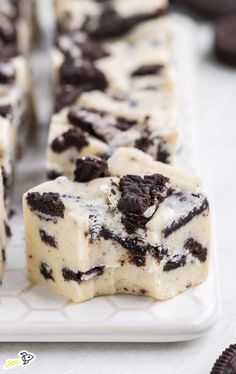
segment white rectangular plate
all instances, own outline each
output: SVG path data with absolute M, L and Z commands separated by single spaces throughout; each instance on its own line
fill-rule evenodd
M 16 213 L 12 220 L 13 237 L 7 250 L 7 266 L 2 287 L 0 291 L 0 341 L 43 341 L 47 342 L 58 341 L 64 342 L 68 341 L 135 342 L 164 342 L 190 340 L 201 336 L 216 322 L 219 311 L 216 270 L 212 260 L 208 279 L 202 284 L 187 291 L 168 301 L 158 302 L 148 297 L 130 296 L 114 296 L 100 297 L 81 304 L 76 304 L 49 292 L 45 289 L 31 283 L 26 279 L 25 270 L 23 227 L 21 207 L 21 198 L 23 193 L 31 187 L 45 180 L 45 156 L 46 131 L 41 130 L 38 135 L 41 141 L 41 147 L 31 145 L 17 169 L 15 188 Z M 181 99 L 181 108 L 180 123 L 183 141 L 183 145 L 176 159 L 176 164 L 187 171 L 196 172 L 196 143 L 194 134 L 195 118 L 193 101 L 194 53 L 194 25 L 184 17 L 174 16 L 173 20 L 179 81 L 179 92 Z M 43 114 L 46 110 L 46 103 L 41 103 Z M 44 96 L 43 91 L 38 96 Z

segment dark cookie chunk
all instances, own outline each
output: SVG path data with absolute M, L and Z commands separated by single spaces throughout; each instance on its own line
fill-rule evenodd
M 44 219 L 50 219 L 50 217 L 59 217 L 64 218 L 64 213 L 65 207 L 58 193 L 50 192 L 41 194 L 37 192 L 32 192 L 27 195 L 26 199 L 29 206 L 32 211 L 41 213 L 49 217 Z
M 13 23 L 14 22 L 6 22 L 6 18 L 5 18 L 3 23 L 0 23 L 0 39 L 2 42 L 2 43 L 7 45 L 11 44 L 16 45 L 17 37 L 16 29 Z
M 208 199 L 204 199 L 202 203 L 199 207 L 196 207 L 192 210 L 185 216 L 181 217 L 178 221 L 174 221 L 169 225 L 165 228 L 164 228 L 162 232 L 165 238 L 166 238 L 174 232 L 176 231 L 187 224 L 188 223 L 195 217 L 199 215 L 204 212 L 204 211 L 209 209 L 209 204 L 207 200 Z
M 82 44 L 80 46 L 82 53 L 83 57 L 88 60 L 93 61 L 103 58 L 108 57 L 109 55 L 109 54 L 101 44 L 96 41 L 90 40 L 88 39 Z
M 108 166 L 106 161 L 98 157 L 94 156 L 86 156 L 76 160 L 76 167 L 74 173 L 75 179 L 73 179 L 77 182 L 88 182 L 94 179 L 102 177 L 108 176 Z
M 127 131 L 132 127 L 136 125 L 137 125 L 137 120 L 131 120 L 120 116 L 116 118 L 116 122 L 114 126 L 121 131 Z
M 151 136 L 150 131 L 146 130 L 141 134 L 140 138 L 137 139 L 135 143 L 135 147 L 140 150 L 141 150 L 146 153 L 148 152 L 149 147 L 153 145 L 153 140 Z
M 220 21 L 216 27 L 215 42 L 215 52 L 217 57 L 222 61 L 232 66 L 236 66 L 236 15 L 232 15 Z M 236 11 L 236 2 L 234 0 L 235 7 Z
M 190 239 L 187 239 L 184 245 L 184 248 L 189 251 L 192 255 L 193 256 L 197 258 L 200 262 L 205 262 L 207 258 L 207 248 L 203 247 L 200 243 L 192 238 L 188 238 Z
M 166 249 L 160 246 L 155 247 L 150 245 L 143 242 L 142 238 L 124 238 L 111 232 L 108 228 L 102 227 L 99 233 L 99 237 L 105 240 L 111 240 L 120 244 L 124 248 L 129 251 L 129 261 L 138 267 L 145 266 L 146 262 L 146 257 L 148 253 L 153 257 L 159 262 L 160 262 L 167 253 Z M 92 233 L 90 233 L 92 238 Z
M 47 173 L 47 179 L 50 180 L 54 180 L 63 175 L 59 172 L 55 170 L 48 170 Z
M 47 280 L 51 280 L 55 282 L 53 275 L 53 271 L 51 267 L 45 263 L 43 262 L 41 262 L 40 267 L 40 272 L 43 277 Z
M 86 280 L 86 277 L 90 278 L 90 279 L 100 276 L 104 273 L 104 266 L 99 266 L 101 267 L 95 267 L 86 272 L 79 272 L 81 271 L 76 272 L 68 268 L 67 267 L 62 269 L 62 274 L 66 282 L 67 281 L 74 281 L 78 283 L 81 283 L 81 281 Z M 82 278 L 84 277 L 85 279 Z
M 106 142 L 106 138 L 105 134 L 108 128 L 110 133 L 114 127 L 115 128 L 121 131 L 127 131 L 133 126 L 137 124 L 137 120 L 131 120 L 120 116 L 116 117 L 104 111 L 100 111 L 95 109 L 89 108 L 90 109 L 84 108 L 72 108 L 68 114 L 68 119 L 70 123 L 77 127 L 102 141 Z
M 221 17 L 236 11 L 236 4 L 235 0 L 177 0 L 181 3 L 189 7 L 201 15 L 202 15 L 208 18 L 219 17 Z
M 131 31 L 135 27 L 141 23 L 153 19 L 166 15 L 168 12 L 168 8 L 159 9 L 153 12 L 148 13 L 138 14 L 125 18 L 118 14 L 115 10 L 111 5 L 106 4 L 103 8 L 103 11 L 97 23 L 88 21 L 85 25 L 85 31 L 89 34 L 91 38 L 96 39 L 102 39 L 118 37 L 122 36 Z
M 15 72 L 13 67 L 11 63 L 5 62 L 0 62 L 0 83 L 3 84 L 11 84 L 14 82 L 15 78 Z
M 12 115 L 12 109 L 11 105 L 3 105 L 1 106 L 0 107 L 0 116 L 4 117 L 5 118 L 11 117 Z
M 0 61 L 4 61 L 6 62 L 10 60 L 11 58 L 15 57 L 20 53 L 15 45 L 3 45 L 5 46 L 1 46 L 0 51 Z
M 158 147 L 157 157 L 156 160 L 164 163 L 169 164 L 170 162 L 170 154 L 168 150 L 167 149 L 167 142 L 162 139 L 159 144 Z
M 3 248 L 1 252 L 2 256 L 2 262 L 5 263 L 6 261 L 6 252 L 4 248 Z
M 3 186 L 4 192 L 4 200 L 6 200 L 11 196 L 12 188 L 12 176 L 6 172 L 5 166 L 4 168 L 3 166 L 1 167 L 2 173 Z
M 74 86 L 83 87 L 83 91 L 98 90 L 103 91 L 108 87 L 108 83 L 104 74 L 98 69 L 89 61 L 77 59 L 78 60 L 66 59 L 60 68 L 59 75 L 60 73 L 60 84 L 68 84 Z
M 55 96 L 55 102 L 54 109 L 56 113 L 63 109 L 64 108 L 69 106 L 75 103 L 76 101 L 82 93 L 83 92 L 83 88 L 70 85 L 59 85 L 56 91 Z
M 158 210 L 159 205 L 166 197 L 172 193 L 171 189 L 167 186 L 169 179 L 159 174 L 153 174 L 155 175 L 146 176 L 142 178 L 138 176 L 130 175 L 121 178 L 119 187 L 121 192 L 121 198 L 118 203 L 118 208 L 122 213 L 122 221 L 128 233 L 133 233 L 136 229 L 144 227 L 151 217 L 144 217 L 143 214 L 149 207 L 155 205 Z
M 137 140 L 136 139 L 135 146 L 136 148 L 141 150 L 146 153 L 148 153 L 149 148 L 154 146 L 155 140 L 158 141 L 156 157 L 156 160 L 165 163 L 169 163 L 170 161 L 170 154 L 167 149 L 167 144 L 165 140 L 159 137 L 153 137 L 149 130 L 145 130 Z M 146 121 L 148 120 L 147 118 Z
M 164 266 L 163 270 L 165 271 L 169 271 L 174 270 L 183 266 L 186 264 L 186 258 L 187 257 L 183 256 L 180 258 L 176 258 L 176 260 L 174 259 L 167 262 Z
M 233 344 L 228 347 L 230 348 L 225 349 L 221 355 L 216 361 L 210 373 L 211 374 L 235 374 L 236 372 L 236 344 Z
M 146 176 L 143 178 L 133 175 L 128 175 L 120 179 L 120 188 L 122 195 L 122 197 L 119 202 L 118 207 L 120 210 L 124 212 L 141 214 L 145 212 L 147 208 L 155 204 L 159 204 L 162 200 L 165 195 L 167 190 L 166 185 L 169 181 L 169 179 L 159 174 L 153 174 L 155 175 Z
M 64 278 L 65 281 L 74 281 L 80 283 L 81 281 L 81 273 L 79 272 L 75 272 L 68 268 L 63 268 L 62 270 L 62 274 Z
M 41 240 L 48 245 L 54 248 L 58 248 L 58 245 L 56 239 L 51 235 L 44 230 L 42 229 L 40 229 L 39 232 Z
M 82 131 L 74 129 L 71 129 L 54 139 L 52 143 L 51 144 L 51 148 L 53 151 L 57 153 L 61 153 L 71 147 L 75 147 L 79 152 L 81 149 L 89 144 L 84 133 Z
M 164 67 L 163 65 L 157 64 L 154 64 L 150 65 L 144 65 L 140 67 L 134 71 L 133 71 L 131 75 L 134 77 L 139 77 L 151 75 L 157 75 L 161 73 Z
M 101 121 L 103 121 L 103 117 L 105 116 L 105 112 L 92 109 L 80 108 L 73 108 L 69 111 L 68 115 L 68 119 L 69 121 L 72 125 L 77 127 L 102 141 L 107 142 L 102 134 L 98 132 L 98 129 L 94 126 L 101 124 Z
M 8 223 L 4 220 L 4 224 L 5 230 L 6 235 L 8 238 L 12 236 L 12 232 L 10 227 Z
M 107 52 L 102 44 L 90 39 L 88 39 L 82 42 L 76 32 L 73 34 L 68 36 L 66 35 L 60 35 L 57 40 L 57 45 L 60 50 L 65 54 L 66 58 L 73 59 L 76 55 L 84 60 L 95 61 L 102 58 L 109 56 L 109 53 Z

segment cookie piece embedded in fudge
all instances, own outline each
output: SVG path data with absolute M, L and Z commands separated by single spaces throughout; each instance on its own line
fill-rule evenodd
M 80 302 L 99 295 L 122 293 L 147 295 L 162 300 L 170 298 L 192 286 L 199 284 L 206 279 L 208 271 L 210 240 L 210 228 L 209 205 L 200 183 L 199 179 L 159 162 L 154 161 L 151 157 L 138 150 L 127 148 L 121 148 L 105 161 L 97 158 L 85 157 L 76 163 L 75 178 L 81 182 L 71 181 L 64 177 L 60 177 L 53 181 L 42 184 L 25 193 L 23 200 L 28 274 L 31 280 L 75 301 Z
M 59 173 L 73 179 L 73 173 L 76 159 L 88 155 L 99 156 L 105 153 L 110 153 L 121 146 L 137 148 L 152 156 L 155 159 L 167 163 L 171 162 L 176 146 L 177 140 L 176 109 L 176 103 L 171 89 L 166 88 L 158 92 L 145 91 L 127 94 L 114 95 L 106 94 L 99 92 L 84 93 L 80 98 L 77 105 L 70 109 L 65 110 L 53 116 L 50 128 L 48 142 L 48 168 L 50 172 Z M 72 130 L 80 136 L 84 134 L 86 141 L 83 147 L 79 147 L 71 143 L 65 148 L 59 152 L 54 145 L 61 143 L 67 132 Z

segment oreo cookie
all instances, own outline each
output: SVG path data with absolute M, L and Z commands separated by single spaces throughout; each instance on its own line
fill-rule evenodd
M 27 203 L 32 211 L 37 212 L 40 214 L 40 218 L 42 218 L 41 214 L 45 215 L 45 219 L 50 220 L 50 217 L 59 217 L 64 218 L 64 213 L 65 207 L 61 199 L 59 194 L 57 193 L 50 192 L 41 194 L 37 192 L 31 192 L 33 193 L 28 193 L 28 194 L 26 198 Z
M 69 148 L 74 147 L 79 151 L 84 147 L 88 145 L 89 144 L 84 133 L 82 131 L 74 129 L 70 129 L 66 132 L 54 139 L 51 145 L 51 149 L 55 152 L 57 153 L 61 153 L 65 151 Z
M 94 179 L 104 177 L 108 175 L 108 168 L 107 161 L 95 156 L 86 156 L 76 160 L 76 168 L 74 173 L 75 179 L 73 179 L 77 182 L 88 182 Z
M 134 71 L 132 73 L 132 77 L 140 77 L 153 75 L 157 75 L 161 73 L 164 67 L 163 65 L 159 64 L 152 64 L 150 65 L 145 65 L 141 66 Z
M 215 37 L 215 53 L 218 58 L 223 62 L 236 67 L 236 14 L 235 14 L 221 20 L 216 26 Z M 236 1 L 235 6 L 236 8 Z
M 60 68 L 59 74 L 60 76 L 60 83 L 64 85 L 70 85 L 80 87 L 84 87 L 84 91 L 88 91 L 97 89 L 98 90 L 103 91 L 107 88 L 108 84 L 105 76 L 102 71 L 95 67 L 95 66 L 91 61 L 77 59 L 77 60 L 66 59 Z
M 225 350 L 223 352 L 220 356 L 216 361 L 210 373 L 211 374 L 235 374 L 236 372 L 236 344 L 232 344 Z
M 54 110 L 56 113 L 63 109 L 64 108 L 74 104 L 79 97 L 83 91 L 86 91 L 86 87 L 78 87 L 66 84 L 64 85 L 59 85 L 56 91 L 55 95 L 55 99 Z
M 143 178 L 133 175 L 128 175 L 121 178 L 119 186 L 121 197 L 118 203 L 118 208 L 122 214 L 121 220 L 127 232 L 130 234 L 134 233 L 139 227 L 144 229 L 147 223 L 152 217 L 143 215 L 150 206 L 155 206 L 153 213 L 153 215 L 163 200 L 173 192 L 168 185 L 169 179 L 162 175 L 158 174 L 145 176 Z

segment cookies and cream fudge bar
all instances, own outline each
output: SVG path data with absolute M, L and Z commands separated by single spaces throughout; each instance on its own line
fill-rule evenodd
M 81 302 L 99 295 L 114 294 L 130 294 L 151 296 L 156 299 L 165 300 L 205 280 L 208 272 L 210 241 L 210 228 L 209 205 L 199 179 L 162 163 L 154 161 L 151 157 L 138 150 L 120 147 L 107 161 L 95 156 L 85 156 L 77 160 L 74 176 L 74 181 L 61 177 L 38 186 L 25 193 L 23 200 L 28 275 L 31 280 L 45 287 L 76 302 Z
M 8 50 L 4 46 L 0 51 L 0 122 L 2 126 L 0 130 L 0 145 L 1 149 L 0 164 L 4 169 L 6 193 L 5 195 L 7 207 L 10 207 L 10 194 L 13 175 L 14 164 L 22 145 L 25 134 L 25 129 L 29 122 L 30 110 L 29 105 L 30 85 L 28 69 L 25 57 L 18 55 L 9 55 L 3 54 Z
M 102 91 L 109 89 L 116 90 L 125 90 L 146 88 L 153 89 L 160 86 L 160 83 L 173 84 L 173 74 L 171 64 L 172 54 L 169 19 L 164 12 L 160 11 L 160 16 L 150 17 L 140 17 L 140 13 L 145 14 L 149 12 L 154 14 L 161 9 L 166 6 L 166 2 L 149 0 L 145 2 L 141 1 L 137 3 L 129 2 L 123 0 L 117 1 L 101 2 L 85 0 L 81 2 L 73 1 L 58 1 L 58 22 L 60 26 L 60 19 L 72 19 L 77 14 L 76 22 L 77 28 L 69 32 L 67 26 L 59 28 L 56 38 L 56 48 L 52 54 L 54 78 L 54 84 L 56 81 L 56 111 L 73 103 L 81 92 L 98 89 Z M 109 38 L 113 35 L 112 30 L 97 39 L 79 24 L 92 17 L 97 18 L 90 22 L 94 25 L 103 22 L 99 27 L 100 32 L 103 27 L 113 28 L 113 26 L 127 32 L 116 35 L 116 39 L 111 42 Z M 111 8 L 117 12 L 137 20 L 133 22 L 127 21 L 130 27 L 126 30 L 122 25 L 123 21 L 116 14 L 115 19 L 110 24 L 111 16 Z M 95 15 L 91 9 L 96 8 Z M 103 14 L 101 22 L 100 15 Z
M 63 110 L 53 116 L 50 126 L 48 141 L 48 149 L 47 154 L 48 166 L 48 174 L 51 179 L 55 176 L 64 175 L 69 178 L 73 177 L 74 164 L 76 159 L 85 155 L 94 155 L 107 157 L 116 149 L 123 146 L 138 148 L 151 155 L 154 159 L 167 163 L 171 161 L 177 142 L 177 114 L 176 103 L 172 95 L 172 90 L 168 88 L 163 89 L 156 92 L 147 90 L 132 93 L 125 95 L 116 95 L 114 96 L 97 91 L 82 94 L 75 106 Z
M 78 91 L 77 97 L 84 91 L 99 90 L 104 91 L 108 90 L 114 92 L 124 92 L 144 90 L 155 90 L 162 89 L 163 86 L 175 87 L 175 74 L 169 51 L 164 47 L 152 43 L 152 39 L 148 40 L 144 43 L 140 41 L 132 45 L 123 41 L 100 46 L 95 42 L 91 42 L 82 46 L 85 48 L 85 56 L 81 55 L 81 47 L 77 48 L 70 45 L 68 36 L 60 39 L 63 47 L 67 52 L 54 51 L 53 56 L 54 85 L 58 91 L 61 87 L 69 85 L 75 88 L 75 92 Z M 59 101 L 61 96 L 56 95 L 56 110 L 59 110 L 65 105 Z M 67 99 L 64 104 L 68 105 Z
M 26 128 L 30 125 L 32 108 L 31 107 L 31 84 L 29 76 L 29 72 L 25 57 L 20 55 L 7 59 L 0 59 L 0 115 L 8 118 L 12 124 L 12 145 L 16 157 L 19 152 L 19 150 L 22 145 L 25 136 Z
M 0 107 L 4 107 L 2 112 L 10 112 L 11 119 L 15 133 L 16 154 L 17 148 L 23 135 L 23 127 L 25 123 L 30 121 L 31 117 L 31 109 L 32 100 L 31 83 L 27 59 L 24 54 L 28 52 L 28 27 L 30 27 L 30 15 L 31 1 L 25 0 L 16 1 L 14 0 L 2 0 L 0 3 Z

